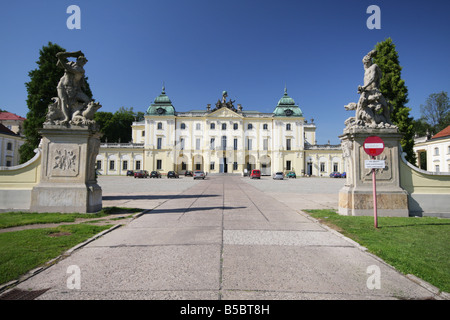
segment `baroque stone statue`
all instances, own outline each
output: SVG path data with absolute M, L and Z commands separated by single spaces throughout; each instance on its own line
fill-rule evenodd
M 345 122 L 346 128 L 354 127 L 365 128 L 395 128 L 396 126 L 392 124 L 390 117 L 392 111 L 392 107 L 386 100 L 380 90 L 380 82 L 382 74 L 381 70 L 377 64 L 373 63 L 372 58 L 377 54 L 376 50 L 371 50 L 362 60 L 365 69 L 364 78 L 364 86 L 358 86 L 358 92 L 360 96 L 358 103 L 352 102 L 345 106 L 345 110 L 355 110 L 355 117 L 348 118 Z
M 81 51 L 74 52 L 60 52 L 56 55 L 58 59 L 57 66 L 64 68 L 64 73 L 59 82 L 57 88 L 58 97 L 52 98 L 54 102 L 49 105 L 45 125 L 66 125 L 68 124 L 77 126 L 90 125 L 95 125 L 94 114 L 102 106 L 97 102 L 95 102 L 89 98 L 83 90 L 87 87 L 84 78 L 85 73 L 84 66 L 88 60 Z M 66 61 L 69 57 L 76 58 L 76 61 Z

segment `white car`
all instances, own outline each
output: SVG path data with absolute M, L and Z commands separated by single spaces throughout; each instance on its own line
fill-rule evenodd
M 273 175 L 273 179 L 283 180 L 284 176 L 283 172 L 277 172 Z
M 205 173 L 202 171 L 194 171 L 193 177 L 194 181 L 196 179 L 205 179 Z

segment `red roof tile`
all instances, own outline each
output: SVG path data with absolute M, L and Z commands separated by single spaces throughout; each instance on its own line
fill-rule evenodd
M 448 126 L 444 129 L 433 136 L 432 137 L 431 139 L 440 138 L 448 136 L 450 136 L 450 125 Z
M 22 117 L 12 113 L 8 112 L 0 112 L 0 120 L 26 120 L 26 119 Z

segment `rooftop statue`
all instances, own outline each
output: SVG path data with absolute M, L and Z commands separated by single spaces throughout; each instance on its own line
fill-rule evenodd
M 234 104 L 235 100 L 231 100 L 227 102 L 226 99 L 228 96 L 227 91 L 223 91 L 222 96 L 222 100 L 219 99 L 217 103 L 216 104 L 216 108 L 213 110 L 211 111 L 215 111 L 221 108 L 225 107 L 232 110 L 236 112 L 238 110 L 234 107 L 233 102 Z
M 382 75 L 381 70 L 377 64 L 373 63 L 372 58 L 377 54 L 376 50 L 371 50 L 362 60 L 365 69 L 364 78 L 364 86 L 358 86 L 358 92 L 360 96 L 358 103 L 352 102 L 345 106 L 345 110 L 355 110 L 355 117 L 348 118 L 345 122 L 347 128 L 353 127 L 366 128 L 395 128 L 396 126 L 392 124 L 390 117 L 392 111 L 392 107 L 385 99 L 380 90 L 380 82 Z
M 43 124 L 47 124 L 65 125 L 69 124 L 78 126 L 95 124 L 94 117 L 95 112 L 102 106 L 98 103 L 90 99 L 82 89 L 86 89 L 86 84 L 84 78 L 85 73 L 84 66 L 88 60 L 80 50 L 75 52 L 60 52 L 55 56 L 59 59 L 56 65 L 64 69 L 64 73 L 59 82 L 57 88 L 58 97 L 52 98 L 54 102 L 49 105 L 46 122 Z M 76 58 L 76 61 L 67 61 L 68 57 Z

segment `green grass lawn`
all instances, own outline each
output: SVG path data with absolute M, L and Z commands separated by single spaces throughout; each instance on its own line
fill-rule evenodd
M 69 249 L 102 231 L 111 227 L 111 225 L 98 226 L 87 223 L 79 223 L 70 225 L 63 225 L 53 228 L 42 228 L 0 233 L 0 284 L 9 282 L 57 257 Z M 44 213 L 10 212 L 0 213 L 0 229 L 17 226 L 35 224 L 75 222 L 76 218 L 93 219 L 88 221 L 94 223 L 96 219 L 108 216 L 112 217 L 117 214 L 130 213 L 130 214 L 142 211 L 141 209 L 136 209 L 112 207 L 108 207 L 97 213 L 93 214 L 78 214 Z
M 378 217 L 378 229 L 374 228 L 374 218 L 369 216 L 341 216 L 334 210 L 303 210 L 313 217 L 330 226 L 357 242 L 404 274 L 412 274 L 428 282 L 446 292 L 450 292 L 450 219 L 445 219 L 429 217 L 415 218 Z

